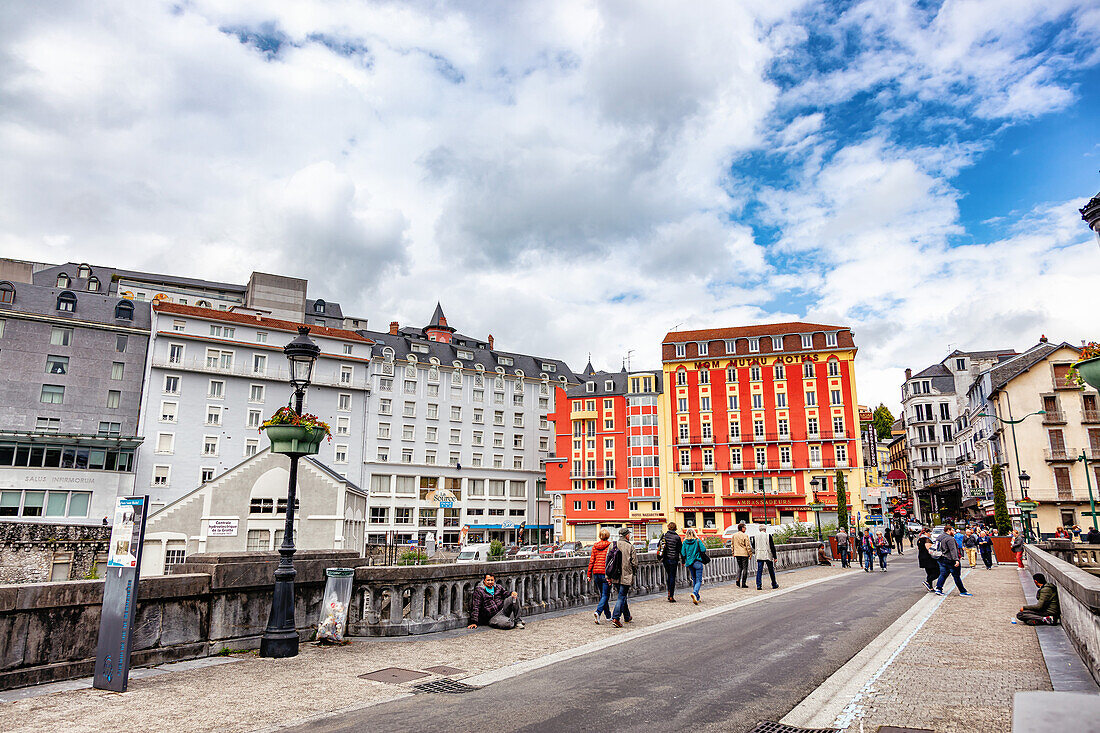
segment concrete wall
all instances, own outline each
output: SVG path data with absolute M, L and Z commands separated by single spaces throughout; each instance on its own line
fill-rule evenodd
M 369 560 L 347 551 L 304 551 L 295 556 L 296 623 L 304 638 L 310 634 L 320 611 L 326 567 L 356 567 L 355 585 L 348 621 L 349 634 L 371 636 L 425 633 L 467 625 L 470 591 L 487 570 L 491 569 L 502 583 L 518 591 L 527 615 L 596 602 L 584 577 L 587 560 L 583 557 L 462 565 L 366 567 Z M 132 662 L 134 666 L 201 657 L 229 649 L 256 648 L 267 621 L 278 553 L 194 554 L 169 575 L 140 580 Z M 92 674 L 103 586 L 101 580 L 0 586 L 0 690 Z M 816 561 L 816 547 L 809 544 L 778 547 L 780 569 L 810 565 Z M 641 556 L 637 584 L 638 593 L 660 588 L 661 570 L 654 554 Z M 728 550 L 712 550 L 706 577 L 712 582 L 731 579 L 734 561 Z
M 1057 547 L 1052 547 L 1050 553 L 1033 545 L 1026 545 L 1025 552 L 1030 572 L 1043 572 L 1047 579 L 1057 587 L 1061 614 L 1061 624 L 1095 680 L 1100 684 L 1100 578 L 1058 557 L 1054 553 L 1063 554 Z M 1065 542 L 1066 551 L 1072 554 L 1074 550 Z

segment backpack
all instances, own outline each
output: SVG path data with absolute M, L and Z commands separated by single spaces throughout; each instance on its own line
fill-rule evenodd
M 615 580 L 621 579 L 622 559 L 622 554 L 618 547 L 617 542 L 611 544 L 606 553 L 605 572 L 605 576 L 610 579 Z

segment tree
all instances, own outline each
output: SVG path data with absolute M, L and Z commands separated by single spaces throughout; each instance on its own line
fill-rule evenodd
M 847 500 L 844 473 L 837 469 L 836 476 L 836 493 L 838 516 L 838 527 L 847 529 L 848 522 Z
M 1000 535 L 1005 536 L 1011 534 L 1011 524 L 1007 507 L 1005 490 L 1000 466 L 995 464 L 992 468 L 993 482 L 994 520 Z
M 894 418 L 889 409 L 881 402 L 880 405 L 874 410 L 872 423 L 876 431 L 877 437 L 880 441 L 887 440 L 891 437 Z

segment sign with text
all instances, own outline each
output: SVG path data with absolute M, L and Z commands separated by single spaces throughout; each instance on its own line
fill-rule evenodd
M 148 508 L 148 496 L 138 497 L 117 497 L 105 578 L 93 686 L 98 689 L 125 691 L 128 682 L 133 622 L 136 615 L 141 554 Z
M 236 537 L 238 532 L 239 520 L 235 519 L 210 519 L 207 525 L 207 536 L 215 536 Z

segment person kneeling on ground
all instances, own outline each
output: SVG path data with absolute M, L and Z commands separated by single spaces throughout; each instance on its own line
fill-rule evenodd
M 825 566 L 831 566 L 831 562 L 826 553 L 825 548 L 823 543 L 819 543 L 818 552 L 818 564 Z
M 510 592 L 502 586 L 496 583 L 493 574 L 487 572 L 483 581 L 473 591 L 471 601 L 470 629 L 487 624 L 495 628 L 508 629 L 517 628 L 524 629 L 524 624 L 520 618 L 520 606 L 516 592 Z
M 1033 580 L 1038 589 L 1036 604 L 1022 607 L 1016 616 L 1017 620 L 1028 625 L 1053 625 L 1060 622 L 1060 608 L 1057 589 L 1053 584 L 1048 583 L 1043 573 L 1037 573 L 1033 575 Z

